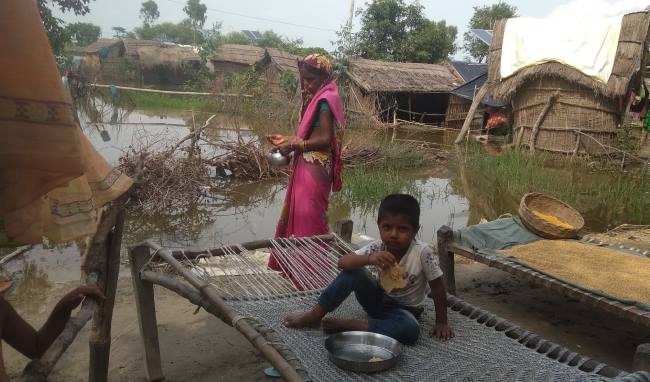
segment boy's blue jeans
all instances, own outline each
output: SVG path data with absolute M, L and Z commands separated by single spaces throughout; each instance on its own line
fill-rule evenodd
M 411 313 L 401 308 L 396 300 L 386 294 L 368 270 L 364 268 L 341 271 L 333 282 L 324 290 L 318 302 L 327 312 L 332 312 L 353 292 L 362 307 L 370 317 L 368 321 L 369 331 L 389 336 L 407 345 L 415 343 L 419 336 L 420 330 L 419 323 Z

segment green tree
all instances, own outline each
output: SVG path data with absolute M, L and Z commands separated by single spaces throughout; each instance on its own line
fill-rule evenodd
M 423 7 L 417 0 L 408 5 L 402 0 L 374 0 L 365 4 L 366 8 L 357 12 L 361 17 L 361 27 L 359 32 L 355 34 L 351 32 L 349 24 L 345 26 L 337 33 L 338 39 L 335 53 L 337 57 L 358 56 L 371 59 L 434 63 L 455 52 L 454 40 L 458 30 L 453 26 L 448 26 L 444 20 L 439 22 L 428 20 L 423 13 Z
M 507 18 L 517 17 L 517 7 L 501 1 L 497 3 L 489 6 L 477 6 L 473 7 L 474 13 L 468 25 L 468 29 L 492 29 L 496 21 L 500 19 Z M 464 33 L 464 50 L 468 52 L 470 56 L 479 62 L 483 62 L 488 56 L 489 46 L 474 36 L 472 32 L 468 31 Z
M 230 44 L 251 45 L 252 42 L 241 32 L 237 31 L 233 31 L 228 33 L 223 37 L 223 43 Z
M 71 38 L 71 42 L 76 46 L 85 46 L 90 44 L 98 40 L 101 34 L 101 28 L 98 26 L 91 23 L 79 22 L 75 23 L 69 24 L 66 27 L 67 32 Z
M 137 37 L 141 39 L 156 40 L 167 41 L 182 44 L 193 44 L 195 41 L 194 31 L 189 20 L 185 20 L 177 24 L 170 22 L 165 22 L 149 26 L 145 25 L 141 27 L 134 28 L 134 32 Z M 197 43 L 201 43 L 203 39 L 202 35 L 198 35 Z
M 186 5 L 182 10 L 187 14 L 192 26 L 194 32 L 195 44 L 196 42 L 196 35 L 198 31 L 202 28 L 206 21 L 207 17 L 206 15 L 207 9 L 206 5 L 201 3 L 200 0 L 188 0 Z
M 113 33 L 113 37 L 117 38 L 119 39 L 124 37 L 127 32 L 128 31 L 124 28 L 119 26 L 114 26 L 116 27 L 112 27 Z
M 143 25 L 149 26 L 158 19 L 160 15 L 157 4 L 154 0 L 148 0 L 143 2 L 141 6 L 140 13 L 140 17 L 143 21 Z
M 58 8 L 63 12 L 73 12 L 77 15 L 85 15 L 90 11 L 89 4 L 91 0 L 37 0 L 38 9 L 47 34 L 53 52 L 57 59 L 63 57 L 65 47 L 71 42 L 71 36 L 63 25 L 65 24 L 61 19 L 54 17 L 52 11 L 48 5 L 50 3 Z
M 400 60 L 410 62 L 437 63 L 452 54 L 456 51 L 455 41 L 458 29 L 454 26 L 447 26 L 444 20 L 438 22 L 426 20 L 420 28 L 410 33 L 399 48 L 398 53 Z

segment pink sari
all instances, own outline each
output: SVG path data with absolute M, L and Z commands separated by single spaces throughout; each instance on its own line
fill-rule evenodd
M 331 145 L 332 159 L 331 170 L 318 161 L 308 162 L 301 153 L 294 153 L 293 170 L 288 186 L 282 212 L 276 230 L 276 237 L 300 237 L 325 234 L 329 233 L 326 214 L 328 208 L 330 191 L 339 191 L 342 185 L 341 178 L 341 172 L 342 168 L 340 143 L 337 137 L 342 131 L 344 124 L 344 114 L 336 83 L 333 79 L 313 96 L 303 115 L 298 129 L 297 136 L 303 139 L 309 138 L 312 124 L 319 114 L 318 105 L 321 100 L 326 100 L 333 115 L 334 131 Z M 269 259 L 268 265 L 270 269 L 282 272 L 285 276 L 294 279 L 294 283 L 300 288 L 300 283 L 292 277 L 290 269 L 301 265 L 295 264 L 290 264 L 272 253 Z

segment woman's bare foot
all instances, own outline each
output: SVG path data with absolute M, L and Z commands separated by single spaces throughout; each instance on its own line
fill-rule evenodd
M 329 318 L 323 318 L 321 322 L 323 329 L 326 333 L 335 333 L 345 331 L 368 331 L 368 324 L 366 321 L 347 319 L 340 319 L 328 317 Z
M 312 328 L 319 327 L 322 319 L 327 312 L 321 307 L 318 305 L 310 311 L 300 314 L 288 316 L 284 318 L 283 323 L 286 327 L 299 329 L 300 328 Z

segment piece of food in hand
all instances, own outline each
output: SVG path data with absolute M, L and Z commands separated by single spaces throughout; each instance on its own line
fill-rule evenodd
M 402 275 L 402 270 L 400 266 L 396 263 L 391 267 L 384 269 L 380 274 L 379 279 L 381 287 L 388 293 L 395 289 L 399 289 L 403 288 L 407 286 L 407 282 Z

